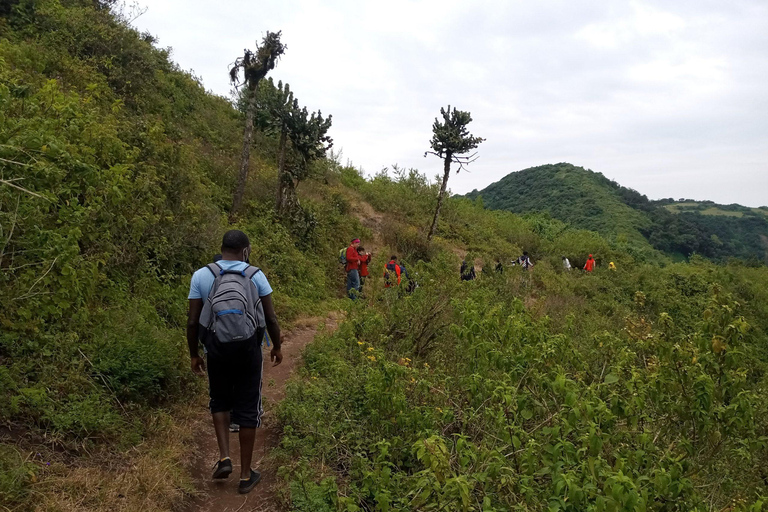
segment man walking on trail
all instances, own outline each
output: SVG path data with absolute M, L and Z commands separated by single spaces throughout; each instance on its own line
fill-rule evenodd
M 192 371 L 201 376 L 208 372 L 211 411 L 220 455 L 213 472 L 213 479 L 225 479 L 232 473 L 233 467 L 229 452 L 229 422 L 239 425 L 240 453 L 240 480 L 237 492 L 244 494 L 250 492 L 261 479 L 260 473 L 251 468 L 256 429 L 260 426 L 263 412 L 261 391 L 263 362 L 261 345 L 266 328 L 273 342 L 270 357 L 274 367 L 282 362 L 281 346 L 282 339 L 271 296 L 272 290 L 265 276 L 259 269 L 248 264 L 251 248 L 247 235 L 241 231 L 231 230 L 224 235 L 221 249 L 223 258 L 200 269 L 193 275 L 190 286 L 187 337 Z M 207 362 L 199 354 L 199 340 L 204 345 Z
M 401 268 L 397 262 L 397 256 L 393 255 L 390 260 L 385 267 L 383 276 L 385 281 L 385 288 L 389 288 L 393 286 L 400 285 L 401 281 Z
M 595 265 L 595 261 L 592 254 L 590 254 L 586 263 L 587 264 L 582 268 L 588 272 L 593 272 Z
M 360 238 L 356 238 L 351 241 L 350 245 L 347 249 L 345 255 L 346 261 L 345 270 L 347 274 L 347 281 L 346 288 L 348 297 L 355 300 L 360 291 L 360 275 L 359 273 L 361 258 L 357 250 L 360 244 Z
M 570 262 L 568 258 L 565 256 L 563 256 L 562 259 L 563 263 L 563 267 L 565 271 L 571 271 L 572 267 Z

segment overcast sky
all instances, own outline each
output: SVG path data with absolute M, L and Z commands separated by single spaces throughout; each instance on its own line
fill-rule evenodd
M 207 90 L 229 96 L 228 66 L 246 48 L 253 49 L 266 31 L 282 30 L 287 51 L 270 76 L 288 82 L 302 105 L 333 115 L 332 137 L 347 159 L 370 174 L 393 164 L 417 168 L 432 177 L 443 169 L 439 158 L 423 156 L 431 136 L 431 126 L 441 107 L 449 104 L 472 113 L 471 133 L 488 139 L 479 148 L 480 159 L 470 166 L 471 173 L 452 174 L 449 186 L 455 194 L 480 189 L 513 171 L 548 163 L 568 162 L 597 171 L 652 198 L 683 197 L 754 206 L 768 205 L 768 0 L 540 1 L 391 1 L 293 0 L 269 1 L 138 0 L 148 9 L 133 25 L 156 36 L 163 47 L 172 47 L 174 61 L 201 78 Z

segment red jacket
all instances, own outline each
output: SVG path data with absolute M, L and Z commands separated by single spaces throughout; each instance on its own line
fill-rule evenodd
M 595 262 L 596 261 L 592 258 L 589 258 L 586 263 L 584 267 L 585 270 L 589 272 L 592 272 L 594 268 Z
M 360 266 L 361 260 L 360 256 L 357 251 L 354 247 L 350 245 L 346 251 L 346 265 L 345 269 L 347 273 L 352 270 L 359 270 Z
M 360 255 L 360 277 L 367 277 L 369 274 L 368 265 L 371 261 L 371 253 L 366 255 Z

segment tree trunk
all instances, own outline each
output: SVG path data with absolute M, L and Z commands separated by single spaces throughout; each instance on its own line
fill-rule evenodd
M 246 121 L 243 138 L 243 146 L 241 156 L 241 163 L 237 186 L 234 195 L 232 207 L 230 213 L 230 224 L 234 221 L 235 215 L 241 210 L 249 169 L 249 165 L 250 151 L 253 134 L 253 130 L 256 106 L 256 97 L 257 85 L 249 90 L 250 95 L 246 109 Z
M 284 126 L 279 139 L 278 162 L 278 168 L 277 187 L 275 213 L 281 217 L 284 206 L 285 193 L 284 192 L 286 176 L 285 173 L 285 158 L 287 135 L 287 131 Z
M 288 173 L 284 173 L 281 178 L 280 185 L 278 192 L 278 200 L 280 204 L 280 210 L 276 212 L 280 220 L 289 221 L 292 217 L 299 204 L 297 193 L 297 187 L 299 182 L 292 176 Z
M 442 204 L 447 187 L 447 183 L 449 178 L 452 153 L 450 152 L 446 152 L 444 163 L 444 174 L 443 179 L 433 220 L 428 236 L 428 240 L 430 242 L 436 230 L 439 215 L 441 210 Z

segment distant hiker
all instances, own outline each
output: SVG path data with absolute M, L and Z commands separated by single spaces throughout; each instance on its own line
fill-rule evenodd
M 401 262 L 399 265 L 401 273 L 401 275 L 405 280 L 409 279 L 408 271 L 407 270 L 405 264 Z
M 400 267 L 397 262 L 397 256 L 393 255 L 390 260 L 385 266 L 383 275 L 385 283 L 385 288 L 389 288 L 393 286 L 400 285 L 401 281 L 401 275 L 402 271 Z
M 503 265 L 499 258 L 496 260 L 495 271 L 498 273 L 503 273 Z
M 524 251 L 522 256 L 519 259 L 519 263 L 522 267 L 524 269 L 528 270 L 532 269 L 534 265 L 530 259 L 530 258 L 527 251 Z
M 359 271 L 361 259 L 357 249 L 360 244 L 360 239 L 355 237 L 351 242 L 345 253 L 345 270 L 347 274 L 347 279 L 346 288 L 348 297 L 355 300 L 360 291 L 360 276 Z
M 417 280 L 418 274 L 409 274 L 404 265 L 401 265 L 401 273 L 404 275 L 407 282 L 406 293 L 410 294 L 414 292 L 419 286 Z
M 563 256 L 562 259 L 563 263 L 563 267 L 565 271 L 571 271 L 572 267 L 570 262 L 568 258 L 565 256 Z
M 470 281 L 476 279 L 476 274 L 475 269 L 473 264 L 469 264 L 465 259 L 462 263 L 460 271 L 461 279 L 463 281 Z
M 360 246 L 357 249 L 358 254 L 360 257 L 360 270 L 359 268 L 360 282 L 359 290 L 362 294 L 362 292 L 366 279 L 369 275 L 368 265 L 370 264 L 372 258 L 371 254 L 366 253 L 364 247 Z
M 593 272 L 595 265 L 595 261 L 592 254 L 590 254 L 583 269 L 587 271 L 588 272 Z
M 611 261 L 608 266 L 609 270 L 615 271 L 617 270 L 616 266 L 613 261 Z
M 240 480 L 237 492 L 244 494 L 250 492 L 261 479 L 260 473 L 251 468 L 256 429 L 260 426 L 263 412 L 261 391 L 263 359 L 261 345 L 266 329 L 274 343 L 269 357 L 275 367 L 282 362 L 281 346 L 282 339 L 271 296 L 272 290 L 266 277 L 261 270 L 248 264 L 251 248 L 247 235 L 241 231 L 231 230 L 224 235 L 221 249 L 223 258 L 196 271 L 191 280 L 189 296 L 189 311 L 186 335 L 193 373 L 202 376 L 208 373 L 211 412 L 220 454 L 213 472 L 213 479 L 225 479 L 232 473 L 233 467 L 229 452 L 229 423 L 239 424 L 240 454 Z M 199 341 L 204 345 L 206 361 L 199 354 Z

